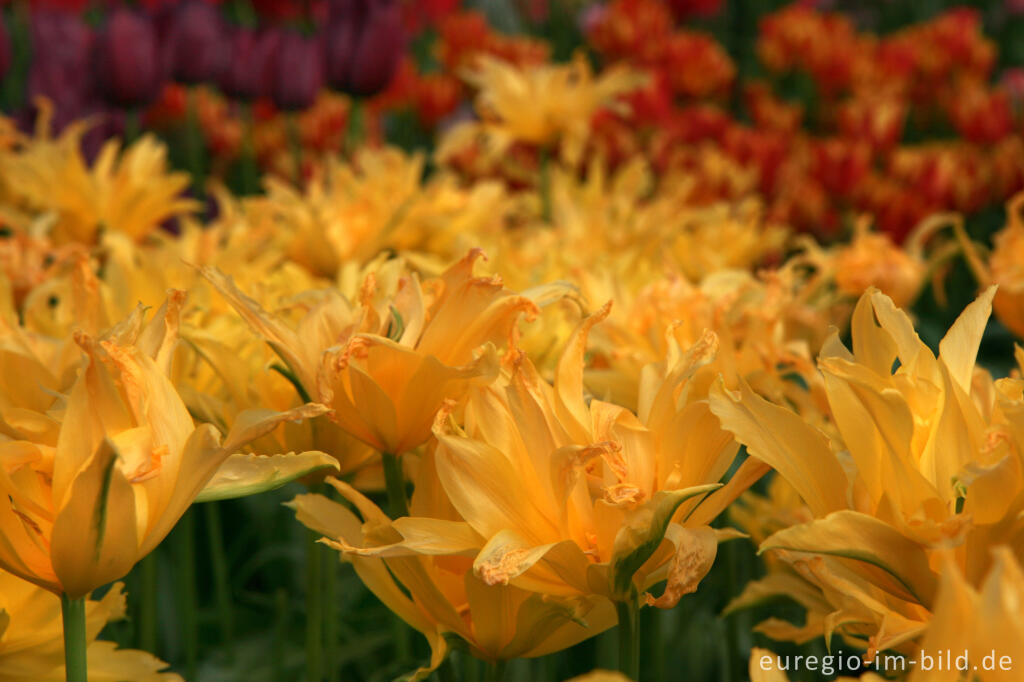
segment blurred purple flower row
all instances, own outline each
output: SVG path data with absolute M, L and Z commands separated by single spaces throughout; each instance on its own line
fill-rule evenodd
M 199 0 L 189 0 L 148 9 L 128 4 L 115 4 L 94 22 L 81 13 L 57 8 L 33 7 L 25 27 L 0 15 L 0 79 L 12 76 L 12 33 L 27 29 L 32 54 L 24 83 L 23 102 L 32 103 L 38 95 L 48 97 L 55 105 L 55 124 L 59 129 L 71 121 L 100 111 L 138 109 L 152 102 L 166 82 L 213 85 L 236 99 L 272 98 L 278 108 L 293 110 L 309 107 L 318 91 L 326 87 L 361 97 L 382 91 L 393 77 L 405 47 L 401 9 L 397 0 L 329 0 L 325 21 L 306 15 L 290 22 L 248 26 L 228 19 L 220 6 Z

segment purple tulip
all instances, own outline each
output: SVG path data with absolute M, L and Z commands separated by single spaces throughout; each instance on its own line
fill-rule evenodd
M 249 99 L 272 95 L 276 64 L 281 36 L 278 31 L 268 29 L 259 31 L 239 26 L 234 32 L 231 38 L 229 63 L 223 74 L 221 86 L 224 91 L 234 97 Z
M 48 98 L 54 105 L 54 126 L 58 130 L 71 121 L 81 117 L 87 108 L 96 98 L 96 91 L 91 60 L 93 35 L 79 16 L 66 11 L 37 8 L 31 14 L 31 32 L 33 47 L 33 58 L 28 77 L 28 95 L 30 103 L 40 96 Z
M 123 7 L 118 7 L 109 14 L 105 25 L 97 35 L 96 44 L 96 72 L 99 76 L 101 89 L 109 100 L 123 107 L 133 107 L 145 104 L 155 97 L 159 90 L 161 73 L 156 35 L 151 19 L 142 13 Z
M 399 65 L 405 45 L 401 7 L 393 0 L 333 0 L 330 6 L 327 33 L 327 71 L 329 84 L 336 89 L 362 96 L 368 96 L 384 90 L 390 83 Z
M 12 57 L 10 39 L 4 20 L 2 13 L 0 13 L 0 80 L 6 75 L 10 67 Z
M 164 49 L 168 67 L 173 77 L 185 83 L 218 82 L 227 64 L 228 55 L 227 32 L 220 12 L 210 4 L 197 0 L 191 0 L 174 7 L 166 28 Z
M 310 107 L 324 82 L 324 58 L 322 40 L 319 36 L 305 36 L 297 30 L 284 30 L 281 36 L 276 65 L 275 81 L 273 94 L 276 105 L 284 110 L 299 110 Z

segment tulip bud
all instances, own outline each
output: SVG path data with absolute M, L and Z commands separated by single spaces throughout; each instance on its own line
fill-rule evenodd
M 256 31 L 248 28 L 239 27 L 232 36 L 230 43 L 230 57 L 227 67 L 224 71 L 221 85 L 224 91 L 234 97 L 249 99 L 270 95 L 273 89 L 274 74 L 281 36 L 279 32 L 271 30 Z
M 180 5 L 173 15 L 167 32 L 165 49 L 169 67 L 174 77 L 186 83 L 215 82 L 219 80 L 226 66 L 228 56 L 226 31 L 220 14 L 216 8 L 205 2 L 195 0 Z
M 282 109 L 289 110 L 305 109 L 311 106 L 324 81 L 323 46 L 319 36 L 305 36 L 297 30 L 287 30 L 281 35 L 276 63 L 273 94 L 276 105 Z
M 372 95 L 386 88 L 397 70 L 404 48 L 404 33 L 400 5 L 392 0 L 336 0 L 331 4 L 329 17 L 327 64 L 329 84 L 336 89 L 363 96 Z
M 126 7 L 117 7 L 108 17 L 105 25 L 97 36 L 96 45 L 96 72 L 101 78 L 100 86 L 108 99 L 121 106 L 130 107 L 145 104 L 156 95 L 160 82 L 160 74 L 156 34 L 149 17 Z

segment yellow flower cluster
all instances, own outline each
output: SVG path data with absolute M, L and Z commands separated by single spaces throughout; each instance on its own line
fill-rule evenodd
M 996 380 L 974 363 L 996 289 L 990 288 L 965 310 L 940 343 L 938 357 L 918 338 L 908 317 L 877 290 L 864 295 L 852 316 L 852 352 L 834 337 L 825 343 L 818 362 L 834 430 L 820 429 L 787 408 L 760 398 L 744 383 L 734 392 L 720 386 L 711 393 L 711 409 L 754 457 L 772 466 L 786 482 L 772 489 L 772 502 L 755 498 L 737 516 L 773 559 L 770 575 L 749 585 L 730 608 L 741 608 L 778 595 L 793 597 L 808 611 L 803 627 L 772 619 L 759 628 L 774 638 L 805 641 L 824 634 L 827 640 L 836 634 L 866 649 L 868 659 L 885 650 L 910 652 L 924 640 L 948 641 L 952 632 L 962 632 L 962 622 L 946 622 L 952 601 L 962 605 L 971 589 L 982 589 L 987 576 L 1014 571 L 1024 549 L 1021 520 L 1024 509 L 1024 383 L 1018 376 Z M 1010 627 L 1018 616 L 989 623 L 985 627 Z M 1001 609 L 997 592 L 988 608 Z
M 111 143 L 91 166 L 79 155 L 79 127 L 60 136 L 15 137 L 0 155 L 0 582 L 1 666 L 27 612 L 56 634 L 56 596 L 76 600 L 122 577 L 163 539 L 192 502 L 252 494 L 313 474 L 328 481 L 349 505 L 312 493 L 291 502 L 298 518 L 350 562 L 370 590 L 431 643 L 432 661 L 414 675 L 422 679 L 443 661 L 454 635 L 489 662 L 545 655 L 611 628 L 634 628 L 639 607 L 672 608 L 709 573 L 721 542 L 743 535 L 710 523 L 772 468 L 771 499 L 745 495 L 733 515 L 770 557 L 770 575 L 748 587 L 733 609 L 779 594 L 796 597 L 809 613 L 802 628 L 771 620 L 760 628 L 772 637 L 802 640 L 836 633 L 875 652 L 950 639 L 964 620 L 1011 619 L 1003 595 L 1019 589 L 1024 509 L 1024 379 L 992 377 L 974 363 L 993 297 L 1009 325 L 1013 315 L 992 288 L 966 310 L 933 356 L 899 307 L 911 303 L 946 252 L 927 254 L 923 240 L 904 250 L 862 226 L 851 243 L 827 248 L 794 242 L 757 204 L 694 206 L 687 177 L 654 178 L 644 161 L 630 162 L 611 175 L 599 162 L 578 169 L 578 130 L 549 123 L 586 120 L 600 103 L 634 86 L 632 74 L 613 72 L 597 80 L 579 59 L 568 72 L 538 74 L 536 84 L 485 60 L 478 66 L 483 134 L 561 148 L 566 164 L 552 158 L 541 185 L 520 189 L 485 180 L 466 187 L 443 169 L 424 178 L 424 158 L 388 148 L 359 150 L 350 162 L 330 161 L 301 190 L 268 178 L 263 195 L 240 199 L 215 189 L 217 215 L 202 225 L 158 142 L 144 137 L 123 150 Z M 576 93 L 580 112 L 518 120 L 534 94 L 555 88 Z M 95 642 L 89 646 L 95 680 L 123 662 L 157 674 L 157 662 Z M 38 679 L 59 670 L 59 646 L 39 634 Z M 108 619 L 123 612 L 117 587 L 86 607 Z M 979 271 L 1003 283 L 1012 259 L 998 250 Z M 997 249 L 1011 246 L 1021 226 L 1017 210 Z M 386 488 L 388 514 L 369 498 Z M 838 339 L 850 327 L 852 351 Z

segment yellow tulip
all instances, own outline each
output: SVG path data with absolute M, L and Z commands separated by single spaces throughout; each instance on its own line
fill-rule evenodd
M 814 327 L 826 328 L 833 318 L 824 303 L 803 300 L 800 282 L 785 271 L 758 277 L 740 270 L 723 270 L 706 277 L 698 286 L 679 276 L 656 277 L 634 294 L 621 293 L 609 320 L 595 329 L 591 365 L 586 374 L 587 385 L 595 394 L 625 406 L 636 407 L 642 367 L 665 356 L 672 343 L 686 348 L 698 342 L 706 329 L 715 333 L 722 348 L 713 361 L 698 370 L 697 384 L 704 393 L 720 373 L 731 387 L 740 376 L 756 387 L 758 394 L 794 403 L 802 415 L 823 414 L 828 411 L 824 403 L 822 383 L 813 365 L 812 354 L 821 342 Z M 792 380 L 799 375 L 803 384 Z
M 861 665 L 891 672 L 909 672 L 908 682 L 957 682 L 968 679 L 984 682 L 1012 682 L 1021 676 L 1014 668 L 1024 655 L 1024 620 L 1019 606 L 1024 596 L 1024 576 L 1018 559 L 1008 547 L 997 547 L 990 571 L 980 586 L 974 587 L 966 580 L 954 562 L 947 562 L 936 599 L 932 620 L 920 646 L 908 653 L 908 658 L 869 659 Z M 769 651 L 755 647 L 750 653 L 749 674 L 752 682 L 788 682 L 786 671 L 807 670 L 810 663 L 805 655 L 799 662 L 792 655 L 784 661 Z M 851 682 L 856 679 L 868 682 L 883 682 L 886 678 L 873 671 L 858 677 L 840 677 L 838 682 Z M 825 656 L 817 656 L 812 663 L 816 671 L 827 674 Z M 837 671 L 836 657 L 848 658 L 849 654 L 834 651 L 828 666 Z
M 399 617 L 426 637 L 432 649 L 430 664 L 412 674 L 411 679 L 423 679 L 443 661 L 449 646 L 446 634 L 459 635 L 477 657 L 492 662 L 551 654 L 601 632 L 615 624 L 615 613 L 609 602 L 595 597 L 582 596 L 551 598 L 508 585 L 491 584 L 474 573 L 473 556 L 484 540 L 453 511 L 437 476 L 431 452 L 421 462 L 411 505 L 412 516 L 392 520 L 368 499 L 349 485 L 332 478 L 328 481 L 358 509 L 362 521 L 345 506 L 317 494 L 300 495 L 289 503 L 302 523 L 325 536 L 323 542 L 342 552 L 368 588 Z
M 496 182 L 481 182 L 465 188 L 454 174 L 439 172 L 424 180 L 425 160 L 421 154 L 408 155 L 396 148 L 361 148 L 351 163 L 329 158 L 323 171 L 315 174 L 301 192 L 290 183 L 269 176 L 266 181 L 267 196 L 246 199 L 244 205 L 251 222 L 261 221 L 273 226 L 291 261 L 320 276 L 333 277 L 348 262 L 366 262 L 385 250 L 422 251 L 447 262 L 481 243 L 482 235 L 501 232 L 511 205 L 504 187 Z
M 65 680 L 63 635 L 60 600 L 49 592 L 0 570 L 0 682 L 61 682 Z M 97 682 L 118 682 L 126 679 L 135 682 L 182 682 L 178 675 L 168 672 L 159 672 L 168 666 L 150 654 L 142 651 L 118 649 L 114 643 L 95 639 L 106 624 L 125 617 L 125 598 L 120 584 L 115 584 L 99 601 L 86 601 L 85 611 L 89 667 L 89 680 Z
M 498 370 L 495 346 L 513 338 L 520 316 L 533 317 L 539 309 L 533 298 L 543 301 L 558 294 L 558 287 L 542 288 L 520 295 L 504 287 L 499 277 L 475 277 L 473 264 L 483 254 L 476 248 L 437 278 L 422 283 L 395 261 L 368 275 L 355 304 L 334 290 L 325 292 L 294 329 L 282 320 L 271 315 L 237 289 L 230 280 L 213 271 L 203 271 L 246 319 L 282 357 L 301 389 L 332 409 L 330 416 L 342 429 L 382 452 L 401 455 L 428 441 L 434 416 L 445 400 L 459 399 L 472 384 L 491 380 Z
M 977 587 L 967 581 L 953 561 L 946 565 L 935 602 L 933 619 L 919 650 L 932 658 L 950 651 L 955 658 L 966 651 L 968 657 L 966 664 L 971 678 L 986 682 L 1010 682 L 1020 679 L 1019 662 L 1024 659 L 1024 615 L 1021 610 L 1024 593 L 1024 572 L 1021 567 L 1019 549 L 999 547 L 994 550 L 990 571 Z M 909 677 L 910 682 L 951 682 L 964 679 L 963 670 L 923 671 L 917 668 Z
M 85 354 L 84 365 L 67 394 L 50 394 L 46 404 L 38 401 L 46 383 L 32 395 L 38 402 L 14 406 L 12 412 L 27 424 L 31 414 L 40 426 L 37 438 L 25 439 L 25 432 L 0 440 L 0 484 L 5 500 L 0 506 L 0 567 L 53 592 L 75 599 L 126 574 L 138 560 L 153 550 L 234 452 L 286 420 L 313 417 L 326 409 L 315 404 L 284 413 L 265 410 L 241 415 L 225 440 L 209 423 L 196 427 L 167 375 L 177 338 L 178 319 L 185 294 L 173 291 L 162 308 L 147 325 L 141 308 L 100 337 L 77 331 L 75 341 Z
M 495 384 L 470 389 L 459 425 L 450 401 L 438 416 L 433 430 L 437 440 L 420 461 L 410 516 L 391 520 L 346 483 L 330 481 L 362 513 L 362 526 L 342 506 L 317 496 L 302 496 L 293 502 L 301 522 L 325 535 L 327 543 L 343 552 L 378 596 L 433 642 L 436 665 L 443 643 L 438 632 L 450 630 L 467 639 L 482 658 L 541 655 L 598 633 L 615 622 L 614 602 L 637 604 L 643 591 L 664 580 L 668 585 L 659 597 L 644 593 L 646 603 L 667 609 L 696 588 L 715 558 L 718 542 L 736 534 L 713 530 L 706 524 L 768 468 L 756 461 L 745 464 L 721 490 L 719 482 L 731 465 L 737 448 L 729 434 L 722 432 L 704 400 L 689 392 L 692 373 L 715 354 L 715 338 L 709 334 L 687 353 L 677 352 L 645 373 L 640 416 L 596 399 L 586 402 L 583 386 L 583 357 L 590 328 L 607 316 L 610 305 L 585 321 L 571 339 L 558 366 L 554 386 L 543 381 L 523 352 L 507 355 L 502 376 Z M 501 636 L 481 620 L 493 613 L 486 601 L 520 612 L 506 614 Z M 412 595 L 411 604 L 386 576 L 386 567 Z M 465 623 L 467 598 L 472 611 L 472 627 Z M 536 619 L 532 638 L 524 627 Z M 498 639 L 481 642 L 483 631 Z M 422 610 L 431 613 L 426 625 L 422 621 Z M 583 618 L 586 628 L 571 624 Z
M 943 297 L 942 283 L 943 265 L 960 251 L 955 244 L 932 238 L 939 229 L 962 219 L 952 214 L 936 214 L 921 222 L 902 245 L 898 245 L 886 234 L 872 231 L 869 216 L 862 216 L 856 221 L 850 241 L 824 248 L 808 237 L 802 240 L 803 253 L 789 262 L 812 267 L 816 272 L 815 277 L 822 283 L 834 287 L 843 297 L 858 298 L 870 289 L 876 288 L 889 297 L 901 308 L 912 305 L 923 289 L 931 274 L 937 297 Z
M 49 126 L 53 106 L 46 102 L 39 102 L 43 114 L 38 120 L 36 137 L 27 139 L 21 149 L 0 151 L 0 167 L 9 197 L 8 207 L 20 206 L 5 217 L 14 224 L 26 229 L 35 217 L 43 216 L 52 221 L 52 237 L 57 244 L 72 242 L 88 244 L 94 243 L 102 229 L 125 233 L 134 239 L 140 239 L 157 228 L 166 219 L 189 213 L 197 208 L 196 201 L 181 196 L 189 181 L 187 174 L 167 171 L 166 147 L 150 135 L 144 135 L 122 151 L 120 140 L 109 140 L 102 147 L 94 163 L 89 167 L 81 152 L 81 140 L 87 129 L 85 122 L 72 123 L 57 139 L 50 139 Z
M 995 291 L 990 289 L 966 308 L 942 341 L 937 358 L 917 336 L 908 317 L 877 290 L 863 295 L 852 321 L 852 353 L 834 337 L 825 344 L 819 362 L 836 431 L 827 434 L 784 407 L 771 404 L 743 385 L 735 394 L 719 386 L 711 395 L 712 410 L 753 456 L 771 465 L 801 497 L 810 521 L 777 531 L 761 543 L 761 550 L 774 552 L 788 566 L 749 586 L 733 608 L 776 594 L 792 594 L 794 582 L 806 584 L 798 601 L 814 612 L 806 619 L 828 637 L 836 632 L 871 651 L 905 648 L 921 638 L 933 614 L 942 556 L 948 550 L 970 584 L 978 584 L 991 564 L 990 549 L 1004 543 L 1022 552 L 1024 497 L 1024 383 L 1019 378 L 996 381 L 974 364 Z M 773 628 L 776 633 L 804 637 L 814 634 L 808 630 Z
M 515 142 L 541 147 L 560 148 L 560 156 L 570 165 L 576 165 L 581 159 L 593 116 L 602 108 L 623 107 L 617 98 L 642 86 L 647 82 L 647 75 L 619 66 L 606 69 L 596 78 L 588 61 L 582 53 L 577 53 L 568 64 L 548 64 L 520 67 L 489 56 L 479 56 L 472 68 L 465 71 L 463 78 L 479 91 L 475 105 L 482 122 L 461 124 L 452 129 L 439 143 L 437 156 L 443 162 L 482 135 L 486 141 L 485 157 L 498 160 Z
M 706 499 L 730 466 L 737 449 L 730 436 L 720 430 L 706 403 L 687 392 L 687 383 L 694 370 L 713 356 L 715 343 L 712 335 L 666 368 L 653 368 L 642 392 L 644 406 L 639 418 L 626 409 L 596 400 L 586 401 L 583 389 L 583 357 L 589 329 L 608 314 L 609 306 L 586 320 L 571 340 L 558 366 L 554 386 L 543 381 L 523 354 L 508 357 L 505 377 L 495 385 L 474 387 L 467 399 L 462 427 L 447 410 L 440 414 L 435 425 L 437 475 L 452 506 L 484 542 L 474 562 L 474 571 L 486 584 L 511 584 L 540 593 L 565 596 L 600 596 L 621 601 L 667 577 L 667 592 L 653 603 L 668 607 L 693 588 L 711 566 L 720 534 L 705 526 L 726 503 L 751 483 L 758 466 L 748 467 L 723 491 Z
M 1007 203 L 1007 225 L 993 237 L 993 249 L 986 263 L 978 252 L 978 248 L 970 241 L 960 221 L 955 225 L 960 242 L 964 249 L 968 263 L 982 286 L 998 285 L 998 289 L 993 302 L 995 313 L 999 320 L 1019 338 L 1024 338 L 1024 268 L 1022 264 L 1024 257 L 1024 193 L 1019 193 Z

